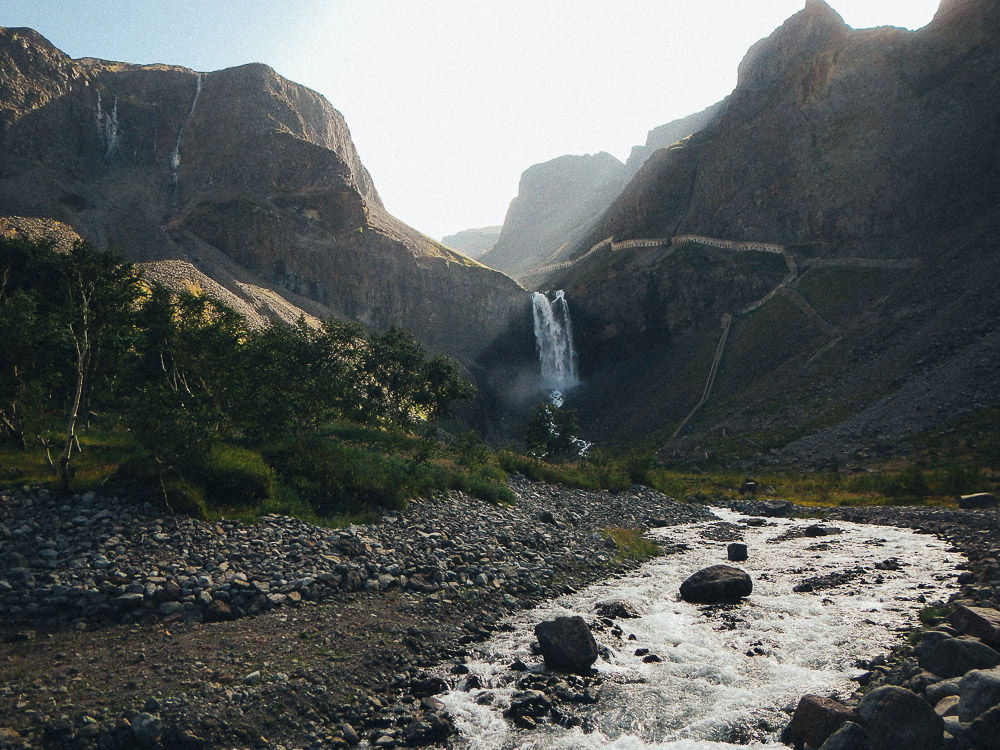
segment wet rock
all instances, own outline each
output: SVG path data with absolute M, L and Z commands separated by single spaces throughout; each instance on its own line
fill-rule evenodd
M 958 604 L 947 620 L 950 624 L 963 634 L 975 637 L 994 649 L 1000 649 L 1000 610 L 993 608 L 973 606 Z
M 453 722 L 444 713 L 430 713 L 425 718 L 412 721 L 403 731 L 403 742 L 408 746 L 421 746 L 441 742 L 456 732 Z
M 426 697 L 441 694 L 447 692 L 450 688 L 448 684 L 443 678 L 437 677 L 430 677 L 428 678 L 414 681 L 410 683 L 410 690 L 413 695 L 417 697 Z
M 957 677 L 971 670 L 992 668 L 1000 665 L 1000 653 L 977 640 L 966 638 L 945 638 L 925 645 L 922 641 L 918 650 L 918 662 L 920 667 L 943 678 Z
M 971 724 L 968 729 L 967 736 L 979 750 L 1000 750 L 1000 704 L 980 714 Z
M 871 747 L 881 750 L 942 750 L 944 743 L 943 737 L 944 727 L 942 718 L 936 714 L 928 702 L 908 690 L 901 689 L 885 695 L 879 702 L 867 728 Z
M 680 595 L 686 602 L 707 604 L 736 601 L 751 594 L 753 585 L 749 575 L 741 569 L 725 565 L 715 565 L 701 570 L 686 579 L 680 586 Z
M 579 615 L 570 617 L 558 617 L 554 620 L 544 621 L 535 625 L 535 633 L 546 667 L 553 670 L 573 672 L 585 675 L 589 673 L 591 667 L 597 659 L 599 654 L 597 644 L 586 622 Z
M 842 533 L 841 529 L 834 527 L 825 526 L 820 524 L 814 524 L 807 527 L 804 532 L 804 536 L 812 538 L 828 536 Z
M 621 600 L 610 600 L 597 603 L 595 606 L 595 611 L 599 616 L 612 619 L 629 619 L 641 617 L 634 607 L 628 602 Z
M 986 670 L 972 670 L 966 673 L 959 682 L 958 693 L 960 700 L 958 707 L 958 718 L 964 722 L 970 722 L 990 708 L 1000 704 L 1000 669 L 988 669 Z
M 819 747 L 846 722 L 857 719 L 855 711 L 836 700 L 814 695 L 805 695 L 800 700 L 792 717 L 789 729 L 793 739 L 800 743 L 804 742 L 814 747 Z
M 515 693 L 512 697 L 511 705 L 506 714 L 509 718 L 529 717 L 539 718 L 548 714 L 552 707 L 552 699 L 542 691 L 538 690 L 526 690 Z
M 757 510 L 757 514 L 767 517 L 784 517 L 789 515 L 794 509 L 794 504 L 789 501 L 776 500 L 774 501 L 767 501 L 760 503 Z
M 865 729 L 853 721 L 847 721 L 841 727 L 828 737 L 819 750 L 870 750 L 869 736 Z
M 746 561 L 748 558 L 748 548 L 746 544 L 741 542 L 735 542 L 729 544 L 727 547 L 727 560 L 735 562 Z

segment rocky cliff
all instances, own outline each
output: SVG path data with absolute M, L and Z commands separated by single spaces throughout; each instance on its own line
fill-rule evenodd
M 92 59 L 71 60 L 31 29 L 0 29 L 0 214 L 50 218 L 64 222 L 99 246 L 109 246 L 136 260 L 170 264 L 173 276 L 202 271 L 236 293 L 248 285 L 265 291 L 252 297 L 273 301 L 260 309 L 269 316 L 276 306 L 303 310 L 319 317 L 335 315 L 378 327 L 397 325 L 411 328 L 428 348 L 452 353 L 469 362 L 516 317 L 527 314 L 526 294 L 515 282 L 412 230 L 385 212 L 370 176 L 359 159 L 342 116 L 321 95 L 285 79 L 259 63 L 205 74 L 167 65 L 140 66 Z
M 657 127 L 648 132 L 645 146 L 634 146 L 626 163 L 627 172 L 630 176 L 634 176 L 650 156 L 658 150 L 669 146 L 703 129 L 715 121 L 724 109 L 728 100 L 723 100 L 701 111 Z
M 502 226 L 468 229 L 442 238 L 442 243 L 448 247 L 452 248 L 473 259 L 478 259 L 495 245 L 499 238 Z
M 845 251 L 878 245 L 880 255 L 905 254 L 912 237 L 957 226 L 991 207 L 1000 181 L 996 147 L 1000 131 L 996 78 L 997 5 L 984 2 L 945 2 L 932 25 L 914 33 L 894 28 L 851 30 L 823 0 L 808 0 L 806 8 L 750 50 L 740 67 L 739 83 L 716 122 L 676 148 L 655 154 L 619 198 L 580 248 L 613 234 L 619 239 L 689 233 L 794 244 L 830 243 Z
M 982 0 L 945 0 L 931 25 L 915 32 L 892 28 L 853 30 L 823 1 L 808 0 L 803 10 L 750 50 L 739 70 L 739 84 L 713 122 L 688 138 L 654 152 L 592 230 L 573 250 L 574 264 L 555 270 L 550 284 L 565 288 L 578 323 L 574 325 L 585 384 L 572 398 L 596 437 L 628 442 L 644 434 L 672 455 L 684 445 L 749 455 L 769 451 L 824 461 L 895 440 L 1000 403 L 1000 344 L 995 333 L 998 311 L 995 279 L 1000 277 L 1000 207 L 1000 5 Z M 780 246 L 785 254 L 733 249 L 743 240 Z M 682 237 L 653 247 L 630 247 L 627 239 Z M 618 243 L 589 249 L 611 235 Z
M 563 156 L 528 168 L 521 176 L 518 195 L 511 203 L 499 238 L 495 246 L 480 259 L 486 264 L 517 277 L 548 263 L 559 261 L 559 250 L 573 243 L 588 229 L 622 188 L 626 174 L 624 164 L 609 154 L 602 152 L 594 155 L 580 156 Z

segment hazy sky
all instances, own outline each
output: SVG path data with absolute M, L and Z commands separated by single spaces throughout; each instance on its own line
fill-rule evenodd
M 524 168 L 563 155 L 607 151 L 624 161 L 633 145 L 643 144 L 648 130 L 709 106 L 732 91 L 738 64 L 749 47 L 805 5 L 801 0 L 203 0 L 0 0 L 0 26 L 31 26 L 72 57 L 88 56 L 139 63 L 167 62 L 206 72 L 249 62 L 266 62 L 286 77 L 320 91 L 345 117 L 360 155 L 390 212 L 433 238 L 476 226 L 501 225 Z M 852 27 L 891 25 L 917 28 L 930 22 L 939 0 L 828 0 Z

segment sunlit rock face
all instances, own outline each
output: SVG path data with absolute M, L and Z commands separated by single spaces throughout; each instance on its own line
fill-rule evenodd
M 63 221 L 100 247 L 112 247 L 138 261 L 187 261 L 231 289 L 247 283 L 276 291 L 299 309 L 319 317 L 335 315 L 378 327 L 397 325 L 412 329 L 426 346 L 470 361 L 517 316 L 526 312 L 526 296 L 516 283 L 425 237 L 385 212 L 372 179 L 356 154 L 345 120 L 320 94 L 285 79 L 265 65 L 254 64 L 205 74 L 169 65 L 142 66 L 89 59 L 71 60 L 31 29 L 0 29 L 0 215 L 48 217 Z
M 518 195 L 510 204 L 501 234 L 494 247 L 482 257 L 484 263 L 517 277 L 522 276 L 550 262 L 558 261 L 560 247 L 575 243 L 623 187 L 626 175 L 625 166 L 611 154 L 603 153 L 583 156 L 562 156 L 547 162 L 531 166 L 521 176 Z

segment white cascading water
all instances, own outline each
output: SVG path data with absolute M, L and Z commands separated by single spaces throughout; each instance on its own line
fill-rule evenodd
M 551 302 L 543 292 L 533 292 L 532 298 L 534 333 L 541 366 L 541 386 L 550 392 L 550 400 L 557 408 L 562 405 L 565 392 L 579 384 L 569 311 L 563 290 L 557 290 Z
M 872 658 L 898 642 L 926 602 L 946 599 L 955 588 L 956 566 L 964 561 L 945 542 L 901 528 L 836 523 L 843 533 L 817 538 L 801 537 L 802 520 L 773 519 L 763 528 L 743 527 L 739 514 L 719 509 L 720 522 L 739 524 L 750 552 L 749 561 L 738 563 L 754 580 L 754 593 L 742 604 L 708 608 L 678 600 L 678 585 L 694 571 L 726 560 L 726 543 L 705 535 L 716 522 L 653 530 L 656 537 L 689 546 L 689 550 L 658 558 L 623 578 L 606 581 L 508 618 L 509 627 L 475 648 L 466 665 L 483 687 L 453 690 L 441 696 L 461 733 L 452 746 L 461 750 L 528 750 L 611 748 L 622 750 L 788 750 L 776 737 L 800 697 L 807 693 L 847 696 L 857 687 L 855 660 Z M 530 732 L 516 728 L 503 716 L 521 674 L 510 669 L 516 657 L 543 670 L 531 648 L 535 623 L 563 615 L 581 615 L 594 622 L 595 603 L 611 599 L 628 600 L 641 616 L 618 622 L 633 641 L 602 630 L 594 634 L 610 656 L 594 664 L 604 679 L 599 703 L 586 709 L 588 731 L 548 724 Z M 863 567 L 864 573 L 847 583 L 810 592 L 793 591 L 803 580 Z M 646 663 L 635 651 L 642 648 L 661 657 L 659 663 Z M 799 536 L 786 533 L 798 526 Z
M 184 131 L 193 116 L 202 87 L 202 73 L 196 73 L 196 88 L 190 109 L 184 121 L 179 128 L 178 135 L 174 148 L 170 155 L 169 160 L 173 182 L 176 191 L 179 180 L 179 169 L 181 161 L 181 147 Z
M 97 90 L 97 99 L 95 107 L 95 117 L 98 131 L 105 145 L 105 158 L 109 159 L 114 154 L 119 142 L 119 132 L 117 106 L 118 102 L 117 96 L 114 97 L 111 112 L 103 111 L 101 93 Z

